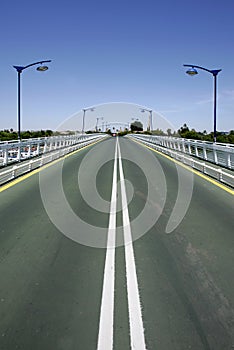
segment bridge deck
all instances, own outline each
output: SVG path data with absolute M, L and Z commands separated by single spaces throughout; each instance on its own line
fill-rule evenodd
M 91 349 L 114 349 L 164 350 L 203 349 L 231 349 L 234 344 L 234 274 L 233 193 L 229 188 L 200 176 L 177 164 L 172 160 L 126 138 L 119 138 L 117 146 L 117 138 L 109 138 L 92 146 L 80 150 L 26 178 L 22 177 L 13 185 L 2 186 L 0 205 L 0 336 L 0 348 L 5 350 L 12 349 L 58 350 Z M 105 337 L 101 338 L 101 325 L 105 323 L 105 317 L 114 322 L 103 328 Z M 107 238 L 116 242 L 116 248 L 106 249 Z M 107 300 L 106 317 L 101 311 L 106 305 L 102 300 Z M 105 292 L 108 299 L 102 299 Z M 123 175 L 126 181 L 120 181 Z

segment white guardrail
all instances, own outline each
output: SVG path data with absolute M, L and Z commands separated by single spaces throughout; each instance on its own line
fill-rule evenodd
M 12 140 L 14 141 L 0 142 L 0 166 L 8 165 L 11 163 L 20 161 L 29 158 L 36 156 L 42 155 L 49 152 L 73 145 L 77 143 L 83 142 L 91 137 L 95 137 L 98 136 L 94 134 L 86 135 L 77 134 L 75 135 L 59 136 L 39 138 L 25 139 L 20 141 Z
M 205 161 L 209 161 L 221 166 L 225 166 L 230 169 L 234 169 L 234 145 L 207 144 L 202 142 L 192 140 L 171 138 L 167 137 L 135 134 L 128 137 L 131 137 L 177 160 L 182 162 L 187 165 L 212 177 L 219 181 L 224 183 L 234 188 L 234 175 L 224 169 L 207 164 Z M 192 158 L 195 157 L 203 158 L 204 161 Z M 167 148 L 166 144 L 171 147 Z M 205 148 L 201 148 L 203 144 Z M 204 157 L 200 156 L 204 155 Z
M 233 170 L 234 168 L 234 144 L 216 143 L 205 141 L 194 140 L 181 138 L 163 136 L 149 135 L 136 135 L 137 137 L 157 145 L 177 151 L 181 152 L 188 155 L 197 157 L 204 160 Z
M 12 180 L 23 174 L 27 173 L 48 163 L 76 150 L 86 146 L 98 140 L 107 136 L 102 134 L 91 134 L 89 135 L 75 136 L 75 135 L 67 137 L 66 136 L 62 137 L 39 139 L 24 140 L 19 143 L 8 143 L 7 148 L 5 144 L 0 144 L 0 150 L 9 150 L 16 149 L 17 154 L 18 158 L 11 160 L 8 152 L 8 156 L 2 157 L 6 160 L 7 157 L 9 166 L 14 161 L 18 161 L 17 163 L 10 167 L 2 168 L 0 171 L 0 185 Z M 24 157 L 20 152 L 23 147 L 26 147 L 32 149 L 33 146 L 37 147 L 34 154 L 33 154 L 27 150 L 28 156 Z M 20 159 L 25 161 L 19 163 L 19 154 L 20 154 Z M 26 161 L 25 159 L 30 157 L 34 157 L 31 159 Z M 40 157 L 36 157 L 37 155 L 41 155 Z

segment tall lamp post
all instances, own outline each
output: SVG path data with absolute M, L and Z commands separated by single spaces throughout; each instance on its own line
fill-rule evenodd
M 91 108 L 84 108 L 83 110 L 83 114 L 82 129 L 82 136 L 84 134 L 85 122 L 85 115 L 87 111 L 94 111 L 95 108 L 93 107 L 89 107 Z
M 213 141 L 216 142 L 216 118 L 217 100 L 217 76 L 221 69 L 215 70 L 210 70 L 200 66 L 184 64 L 185 67 L 191 67 L 186 72 L 188 75 L 193 76 L 199 73 L 197 71 L 195 68 L 203 70 L 208 72 L 212 74 L 214 78 L 214 130 Z
M 95 126 L 96 132 L 98 132 L 98 124 L 99 120 L 103 120 L 103 117 L 97 117 L 96 120 L 96 128 Z
M 144 108 L 145 109 L 141 109 L 142 114 L 143 113 L 146 112 L 150 112 L 149 113 L 148 128 L 147 126 L 148 131 L 151 131 L 153 127 L 152 126 L 152 110 Z
M 37 70 L 42 72 L 47 70 L 49 68 L 46 66 L 41 64 L 45 63 L 50 62 L 52 61 L 50 60 L 42 60 L 44 61 L 40 61 L 33 63 L 32 63 L 26 66 L 13 66 L 16 70 L 18 74 L 18 140 L 22 139 L 21 138 L 21 84 L 20 79 L 22 71 L 32 66 L 37 65 L 42 65 L 37 67 Z

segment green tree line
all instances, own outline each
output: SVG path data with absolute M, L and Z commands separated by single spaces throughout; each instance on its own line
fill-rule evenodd
M 168 128 L 166 132 L 158 128 L 149 132 L 150 131 L 146 131 L 142 132 L 145 134 L 149 134 L 163 136 L 181 137 L 182 138 L 198 140 L 214 142 L 213 141 L 214 132 L 207 133 L 206 129 L 203 132 L 197 131 L 194 129 L 189 129 L 189 127 L 185 124 L 179 128 L 177 131 L 171 131 L 173 130 L 169 129 Z M 216 141 L 219 143 L 227 143 L 234 144 L 234 130 L 230 130 L 230 131 L 225 133 L 217 131 L 216 134 Z
M 205 132 L 207 131 L 205 130 L 202 132 L 198 132 L 194 129 L 192 129 L 190 130 L 186 123 L 178 130 L 178 135 L 183 138 L 190 139 L 194 139 L 198 140 L 209 141 L 213 142 L 213 138 L 214 134 L 213 132 L 209 133 Z M 230 130 L 228 133 L 220 132 L 217 131 L 216 135 L 217 141 L 217 142 L 224 143 L 234 143 L 234 130 Z
M 177 131 L 173 131 L 168 128 L 166 132 L 158 128 L 154 130 L 150 131 L 143 131 L 143 124 L 137 121 L 131 124 L 131 131 L 127 129 L 118 132 L 119 136 L 123 136 L 130 132 L 140 132 L 145 134 L 149 134 L 165 136 L 170 136 L 207 141 L 213 142 L 213 132 L 207 133 L 205 129 L 203 132 L 197 131 L 194 129 L 190 129 L 187 124 L 183 124 Z M 24 139 L 44 137 L 49 137 L 58 134 L 58 133 L 51 130 L 44 130 L 32 131 L 27 130 L 21 132 L 21 138 Z M 231 130 L 227 133 L 217 131 L 217 142 L 222 143 L 229 143 L 234 144 L 234 130 Z M 5 129 L 0 131 L 0 141 L 18 140 L 18 136 L 17 132 L 12 129 Z M 108 133 L 111 133 L 110 129 Z
M 21 138 L 24 139 L 35 138 L 44 137 L 48 137 L 53 135 L 53 131 L 51 130 L 46 130 L 32 131 L 26 130 L 28 131 L 22 131 L 21 134 Z M 5 130 L 0 130 L 0 141 L 5 141 L 16 140 L 18 139 L 18 135 L 17 132 L 12 129 L 3 129 Z
M 167 129 L 167 131 L 163 131 L 163 130 L 158 128 L 154 130 L 150 131 L 141 131 L 143 130 L 143 126 L 142 124 L 136 125 L 136 122 L 135 122 L 131 124 L 131 132 L 140 132 L 145 134 L 154 135 L 165 136 L 180 137 L 182 138 L 198 140 L 207 141 L 213 142 L 214 134 L 213 132 L 207 133 L 206 129 L 203 132 L 197 131 L 195 129 L 191 129 L 186 125 L 188 124 L 184 124 L 176 131 L 171 132 L 173 131 L 171 129 Z M 217 131 L 216 136 L 217 142 L 222 143 L 227 143 L 234 144 L 234 130 L 230 130 L 229 132 L 221 132 Z

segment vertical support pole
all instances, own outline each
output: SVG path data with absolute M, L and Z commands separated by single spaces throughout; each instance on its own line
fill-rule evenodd
M 214 142 L 216 142 L 216 112 L 217 96 L 217 74 L 213 74 L 214 78 Z
M 150 111 L 149 113 L 148 122 L 147 131 L 150 131 Z
M 85 110 L 83 110 L 83 115 L 82 128 L 82 136 L 84 133 L 85 119 Z
M 153 129 L 153 111 L 151 111 L 151 132 Z
M 18 139 L 20 142 L 21 138 L 21 97 L 20 84 L 21 86 L 20 82 L 20 79 L 21 71 L 18 71 Z
M 99 118 L 97 116 L 96 121 L 96 126 L 95 129 L 97 133 L 98 130 L 98 124 Z

